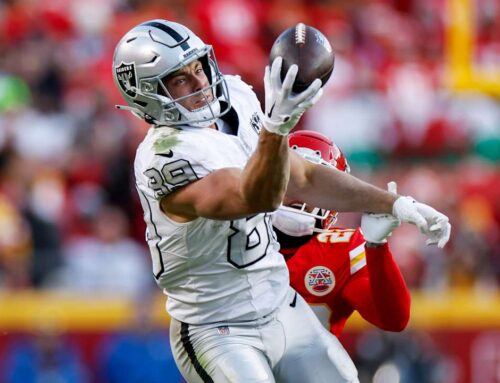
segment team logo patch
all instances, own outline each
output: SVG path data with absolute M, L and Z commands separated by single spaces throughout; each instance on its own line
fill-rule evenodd
M 334 288 L 335 284 L 335 277 L 333 273 L 329 268 L 322 266 L 315 266 L 308 270 L 305 276 L 304 281 L 306 288 L 311 295 L 320 296 L 324 296 L 331 292 Z
M 119 66 L 115 67 L 115 71 L 117 79 L 120 87 L 125 93 L 131 97 L 136 97 L 137 81 L 135 63 L 126 63 L 122 62 Z
M 259 113 L 255 113 L 251 116 L 250 123 L 250 124 L 254 130 L 258 133 L 260 132 L 262 126 L 262 122 L 258 114 Z

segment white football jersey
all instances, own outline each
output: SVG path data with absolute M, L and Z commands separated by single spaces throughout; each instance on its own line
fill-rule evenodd
M 201 324 L 223 321 L 241 321 L 252 320 L 266 315 L 279 306 L 285 297 L 289 283 L 288 272 L 273 231 L 269 214 L 259 214 L 243 219 L 228 221 L 199 218 L 187 223 L 178 223 L 171 220 L 160 210 L 160 199 L 177 188 L 200 179 L 218 169 L 229 167 L 243 168 L 256 147 L 262 123 L 262 114 L 259 101 L 250 87 L 237 77 L 226 76 L 234 113 L 225 116 L 234 120 L 229 126 L 238 127 L 234 135 L 210 128 L 186 127 L 152 127 L 138 148 L 135 161 L 135 174 L 138 191 L 144 211 L 144 218 L 147 224 L 146 238 L 150 248 L 155 279 L 168 296 L 167 309 L 170 315 L 180 321 L 191 324 Z

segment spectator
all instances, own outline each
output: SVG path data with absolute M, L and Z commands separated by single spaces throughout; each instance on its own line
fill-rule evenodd
M 102 206 L 91 221 L 91 234 L 75 239 L 66 245 L 64 255 L 64 264 L 61 274 L 61 284 L 57 287 L 67 290 L 85 294 L 112 295 L 131 298 L 138 297 L 149 292 L 151 284 L 149 259 L 146 250 L 132 239 L 127 236 L 129 222 L 127 217 L 122 210 L 112 206 Z
M 181 383 L 181 375 L 177 368 L 169 346 L 168 334 L 156 325 L 147 300 L 138 302 L 135 321 L 130 325 L 130 329 L 110 336 L 102 342 L 98 354 L 99 376 L 102 381 L 108 383 L 166 383 Z
M 67 344 L 63 336 L 52 329 L 41 329 L 26 341 L 20 341 L 11 345 L 10 349 L 5 357 L 4 371 L 1 375 L 1 380 L 7 383 L 53 383 L 57 382 L 72 383 L 90 383 L 90 379 L 88 373 L 81 360 L 78 353 Z

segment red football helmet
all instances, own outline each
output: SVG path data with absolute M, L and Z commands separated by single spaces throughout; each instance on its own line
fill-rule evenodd
M 326 165 L 348 173 L 350 172 L 350 168 L 344 155 L 334 142 L 327 137 L 319 133 L 313 131 L 302 130 L 293 133 L 289 135 L 289 147 L 304 158 L 311 162 Z M 324 230 L 331 228 L 336 222 L 338 213 L 318 208 L 314 208 L 310 212 L 305 203 L 300 205 L 295 205 L 292 207 L 280 207 L 286 210 L 291 211 L 300 212 L 300 214 L 309 215 L 321 221 L 321 225 Z
M 344 155 L 335 143 L 327 137 L 314 131 L 303 130 L 289 134 L 289 147 L 298 152 L 301 156 L 314 163 L 319 163 L 332 166 L 342 171 L 349 172 L 349 166 Z

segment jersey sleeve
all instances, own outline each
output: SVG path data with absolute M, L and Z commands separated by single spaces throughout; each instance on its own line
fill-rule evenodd
M 365 267 L 367 263 L 366 258 L 365 245 L 365 241 L 363 235 L 358 227 L 352 234 L 352 238 L 349 243 L 349 249 L 348 249 L 350 268 L 350 274 L 354 275 Z
M 238 111 L 238 115 L 240 119 L 239 124 L 239 130 L 238 134 L 244 146 L 251 152 L 252 152 L 257 148 L 258 136 L 263 126 L 263 117 L 264 117 L 261 104 L 251 86 L 246 83 L 238 76 L 231 76 L 225 75 L 229 87 L 231 96 L 231 102 L 234 109 Z
M 367 272 L 353 276 L 343 290 L 342 297 L 353 309 L 358 311 L 363 318 L 374 325 L 384 330 L 391 331 L 402 331 L 406 326 L 409 320 L 410 310 L 410 294 L 403 277 L 391 253 L 387 244 L 378 247 L 366 249 Z

